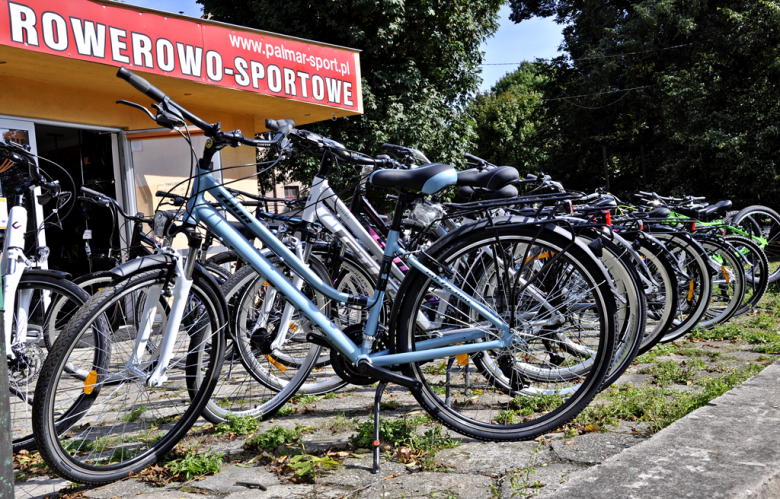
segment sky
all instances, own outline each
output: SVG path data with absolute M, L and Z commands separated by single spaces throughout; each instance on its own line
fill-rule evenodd
M 509 7 L 505 5 L 500 9 L 500 26 L 496 34 L 481 46 L 481 50 L 486 53 L 484 64 L 516 63 L 537 58 L 550 58 L 558 55 L 557 50 L 562 41 L 561 26 L 554 23 L 551 18 L 542 19 L 536 18 L 523 22 L 518 25 L 509 20 Z M 202 16 L 202 7 L 193 0 L 123 0 L 124 3 L 165 11 L 173 12 L 195 17 Z M 506 73 L 513 70 L 516 66 L 508 65 L 495 66 L 487 65 L 483 67 L 481 91 L 487 91 Z

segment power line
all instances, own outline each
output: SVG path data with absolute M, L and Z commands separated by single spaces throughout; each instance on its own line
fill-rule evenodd
M 693 43 L 686 44 L 678 45 L 658 49 L 654 49 L 643 51 L 632 52 L 623 54 L 619 54 L 591 57 L 587 57 L 574 59 L 570 59 L 571 62 L 589 60 L 595 60 L 634 55 L 656 52 L 674 49 L 693 45 Z M 519 63 L 484 63 L 480 65 L 483 66 L 515 65 L 519 65 L 525 62 L 530 62 L 528 61 L 524 61 Z M 550 61 L 553 59 L 538 59 L 545 61 Z
M 622 92 L 626 92 L 634 90 L 647 88 L 657 86 L 656 84 L 652 84 L 654 85 L 649 85 L 624 89 L 608 91 L 601 92 L 589 94 L 584 94 L 580 95 L 557 98 L 548 99 L 544 99 L 544 101 L 566 100 L 570 99 L 600 95 L 610 94 Z

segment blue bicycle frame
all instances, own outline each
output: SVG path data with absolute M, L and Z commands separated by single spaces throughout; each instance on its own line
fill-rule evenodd
M 264 225 L 260 222 L 214 178 L 210 170 L 198 167 L 187 208 L 189 219 L 184 222 L 190 224 L 202 223 L 279 292 L 323 333 L 328 342 L 355 364 L 365 360 L 378 367 L 418 362 L 506 347 L 510 345 L 514 336 L 507 323 L 500 317 L 443 277 L 431 271 L 411 253 L 403 251 L 398 243 L 399 231 L 390 229 L 384 253 L 383 266 L 374 295 L 370 297 L 359 297 L 340 292 L 323 281 Z M 445 333 L 442 337 L 421 341 L 415 344 L 415 352 L 391 354 L 388 350 L 371 353 L 371 347 L 375 338 L 387 280 L 389 264 L 396 257 L 403 259 L 407 265 L 420 271 L 444 290 L 455 296 L 481 315 L 500 332 L 500 338 L 476 343 L 466 343 L 477 340 L 486 340 L 486 330 L 477 328 L 465 328 Z M 207 192 L 260 239 L 272 252 L 317 291 L 341 304 L 364 307 L 370 309 L 362 344 L 356 345 L 300 291 L 204 198 Z

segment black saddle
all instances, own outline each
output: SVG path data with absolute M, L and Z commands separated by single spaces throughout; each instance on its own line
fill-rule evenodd
M 472 201 L 481 200 L 506 199 L 516 197 L 518 196 L 518 191 L 516 187 L 512 185 L 507 185 L 502 188 L 497 190 L 475 189 L 471 187 L 461 187 L 457 193 L 457 197 L 462 201 L 468 202 Z
M 519 174 L 515 168 L 508 166 L 501 166 L 480 172 L 466 171 L 458 173 L 458 178 L 457 185 L 461 186 L 485 188 L 494 191 L 498 190 L 510 183 L 519 179 Z
M 732 202 L 728 199 L 700 209 L 688 208 L 676 208 L 675 211 L 686 216 L 706 222 L 720 218 L 725 215 L 728 210 L 732 208 Z
M 405 188 L 421 192 L 425 194 L 432 194 L 456 183 L 458 179 L 457 173 L 452 166 L 440 163 L 431 163 L 431 164 L 410 170 L 385 169 L 373 172 L 369 178 L 369 182 L 376 187 L 394 187 Z
M 650 211 L 647 216 L 650 218 L 669 218 L 671 211 L 667 208 L 663 207 L 659 207 Z

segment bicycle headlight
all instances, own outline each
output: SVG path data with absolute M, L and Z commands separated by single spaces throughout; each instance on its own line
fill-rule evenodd
M 160 211 L 155 211 L 153 234 L 154 237 L 157 242 L 165 246 L 169 246 L 172 238 L 168 234 L 168 230 L 175 217 L 175 213 L 170 211 Z

